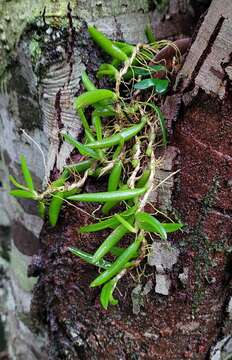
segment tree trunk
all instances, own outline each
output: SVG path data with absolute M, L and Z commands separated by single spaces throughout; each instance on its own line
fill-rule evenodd
M 186 225 L 185 231 L 171 242 L 170 248 L 166 251 L 156 243 L 153 249 L 163 258 L 160 271 L 155 255 L 146 268 L 147 277 L 133 281 L 128 275 L 119 287 L 120 305 L 105 312 L 99 307 L 97 290 L 87 287 L 96 271 L 68 254 L 67 246 L 84 243 L 87 250 L 93 251 L 101 237 L 79 235 L 75 229 L 88 222 L 88 216 L 76 209 L 64 207 L 58 224 L 53 230 L 39 218 L 34 203 L 29 201 L 16 201 L 3 192 L 2 202 L 11 222 L 10 264 L 6 255 L 3 264 L 5 275 L 1 280 L 4 284 L 2 318 L 6 323 L 10 359 L 172 359 L 223 359 L 224 354 L 228 356 L 230 341 L 230 316 L 225 315 L 229 304 L 231 260 L 229 255 L 232 225 L 231 216 L 231 166 L 232 152 L 230 136 L 231 118 L 231 52 L 232 6 L 229 0 L 213 0 L 177 78 L 175 92 L 166 98 L 163 108 L 170 133 L 170 144 L 166 151 L 164 165 L 158 175 L 162 180 L 175 169 L 182 169 L 174 181 L 154 196 L 156 203 L 171 212 L 177 213 Z M 163 36 L 164 23 L 169 23 L 168 38 L 188 35 L 188 27 L 178 27 L 176 18 L 183 12 L 188 20 L 194 13 L 188 11 L 191 1 L 170 1 L 168 8 L 162 9 L 170 14 L 157 16 L 157 10 L 153 10 L 149 1 L 126 1 L 122 2 L 90 1 L 68 2 L 36 1 L 4 1 L 0 8 L 3 21 L 1 40 L 0 71 L 1 90 L 0 101 L 0 137 L 3 181 L 6 185 L 8 173 L 20 178 L 19 155 L 25 154 L 38 186 L 45 185 L 51 176 L 61 171 L 73 148 L 59 141 L 59 132 L 62 128 L 77 137 L 81 130 L 80 122 L 73 109 L 73 97 L 81 90 L 80 75 L 85 68 L 93 75 L 104 55 L 93 45 L 87 34 L 86 23 L 95 25 L 112 38 L 135 43 L 144 40 L 144 27 L 151 19 L 158 36 Z M 9 222 L 7 217 L 4 222 L 4 240 L 0 244 L 9 244 L 8 232 Z M 29 272 L 39 278 L 27 278 L 27 267 L 35 253 Z M 208 354 L 218 339 L 222 339 L 220 343 Z M 84 209 L 90 212 L 94 209 L 89 206 Z M 35 283 L 33 299 L 31 291 Z
M 60 145 L 58 136 L 60 127 L 77 136 L 80 131 L 80 122 L 73 109 L 74 94 L 78 93 L 81 72 L 86 68 L 92 73 L 96 71 L 102 55 L 90 41 L 86 29 L 86 23 L 95 24 L 112 38 L 123 39 L 130 42 L 144 41 L 144 24 L 149 23 L 149 1 L 129 1 L 108 3 L 108 1 L 77 1 L 62 1 L 43 0 L 37 1 L 10 1 L 3 0 L 0 5 L 1 22 L 0 81 L 1 85 L 0 108 L 0 122 L 1 166 L 3 170 L 2 181 L 7 188 L 9 173 L 20 179 L 19 155 L 24 153 L 39 189 L 47 183 L 51 170 L 61 170 L 72 149 L 68 144 Z M 32 288 L 37 278 L 27 278 L 27 268 L 33 254 L 37 254 L 40 247 L 39 235 L 44 222 L 38 217 L 35 204 L 31 201 L 17 201 L 8 197 L 7 192 L 1 192 L 1 201 L 4 205 L 4 218 L 8 214 L 12 223 L 11 234 L 10 264 L 4 261 L 4 267 L 10 280 L 3 278 L 5 291 L 1 296 L 4 307 L 2 310 L 7 332 L 10 359 L 38 359 L 47 358 L 47 350 L 43 351 L 47 343 L 45 328 L 39 336 L 31 331 L 29 314 Z M 3 212 L 1 208 L 1 225 L 8 226 L 8 218 L 3 224 Z M 4 244 L 9 240 L 4 238 Z

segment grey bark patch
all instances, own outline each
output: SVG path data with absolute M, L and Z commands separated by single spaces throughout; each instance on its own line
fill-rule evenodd
M 178 149 L 173 146 L 168 146 L 162 154 L 162 162 L 160 166 L 156 170 L 155 178 L 155 182 L 154 186 L 158 188 L 150 193 L 149 200 L 150 202 L 158 204 L 159 208 L 166 212 L 171 210 L 172 206 L 171 201 L 174 184 L 175 177 L 171 175 L 176 162 L 177 162 L 177 157 L 179 153 Z M 162 182 L 161 187 L 159 184 Z M 167 179 L 169 180 L 164 180 Z
M 2 204 L 1 203 L 0 201 L 0 227 L 9 227 L 10 225 L 10 221 L 9 217 Z
M 80 0 L 78 3 L 78 9 L 81 13 L 83 18 L 87 21 L 98 19 L 101 19 L 102 25 L 106 17 L 116 17 L 118 20 L 118 16 L 124 14 L 129 18 L 133 18 L 132 14 L 140 13 L 148 13 L 149 9 L 149 0 L 117 0 L 110 2 L 107 0 L 92 1 L 88 1 L 88 9 L 87 6 L 87 2 L 84 0 Z M 127 16 L 129 12 L 130 16 Z
M 170 135 L 171 134 L 173 133 L 173 126 L 176 121 L 177 121 L 181 106 L 181 95 L 179 94 L 175 94 L 171 96 L 167 96 L 164 103 L 161 107 L 161 109 L 164 115 L 167 126 L 167 129 Z
M 229 319 L 232 320 L 232 297 L 231 297 L 228 304 L 227 308 L 227 312 L 229 316 Z
M 4 160 L 7 166 L 8 165 L 9 165 L 11 161 L 11 159 L 8 152 L 6 151 L 8 150 L 3 150 L 3 154 Z
M 14 92 L 17 96 L 17 103 L 18 115 L 21 123 L 20 126 L 26 130 L 30 131 L 37 127 L 41 129 L 42 127 L 42 114 L 39 105 L 39 100 L 37 88 L 37 79 L 32 67 L 28 44 L 24 39 L 18 45 L 16 50 L 17 56 L 15 60 L 12 64 L 10 68 L 11 78 L 8 83 L 8 92 Z M 11 104 L 12 108 L 16 108 L 14 104 Z
M 149 293 L 152 289 L 153 288 L 153 284 L 152 280 L 149 280 L 145 285 L 143 288 L 142 284 L 139 284 L 132 290 L 131 295 L 132 302 L 133 308 L 133 313 L 137 315 L 138 315 L 142 306 L 144 306 L 144 296 L 148 295 Z
M 151 247 L 151 249 L 150 253 L 148 257 L 148 264 L 151 266 L 155 266 L 157 271 L 159 272 L 163 272 L 166 270 L 172 270 L 173 265 L 177 262 L 179 254 L 179 250 L 168 243 L 154 242 Z
M 226 92 L 225 72 L 222 66 L 228 64 L 230 57 L 232 45 L 231 36 L 232 8 L 232 4 L 230 0 L 219 1 L 214 0 L 201 26 L 197 37 L 193 43 L 190 49 L 184 65 L 179 74 L 179 78 L 185 78 L 183 84 L 186 89 L 193 81 L 196 88 L 202 88 L 206 93 L 210 94 L 212 93 L 219 96 L 219 98 L 224 99 Z
M 18 106 L 20 119 L 22 119 L 22 128 L 26 129 L 31 130 L 35 127 L 41 127 L 41 113 L 38 102 L 24 95 L 22 96 L 18 96 Z
M 183 286 L 186 286 L 188 281 L 189 273 L 189 271 L 187 267 L 186 266 L 183 270 L 183 272 L 178 275 L 180 276 L 178 276 Z
M 37 201 L 32 200 L 28 199 L 24 199 L 18 198 L 17 200 L 25 212 L 32 215 L 38 215 Z
M 142 286 L 143 285 L 139 284 L 132 290 L 131 295 L 132 302 L 133 308 L 133 313 L 137 315 L 140 311 L 140 307 L 144 305 L 144 303 L 142 293 Z
M 168 275 L 166 274 L 158 274 L 160 273 L 156 274 L 156 281 L 155 292 L 159 294 L 167 296 L 169 293 L 169 292 L 171 285 L 171 280 L 170 280 Z
M 156 281 L 155 292 L 164 295 L 168 295 L 171 285 L 171 281 L 168 274 L 164 273 L 167 271 L 171 271 L 174 264 L 177 262 L 179 254 L 179 250 L 168 243 L 154 242 L 152 245 L 150 253 L 148 257 L 148 265 L 156 267 Z
M 70 66 L 65 62 L 52 65 L 49 69 L 46 76 L 41 83 L 41 100 L 40 100 L 42 108 L 44 120 L 44 129 L 50 140 L 47 169 L 45 177 L 48 179 L 51 171 L 55 164 L 60 171 L 62 169 L 73 148 L 74 147 L 65 142 L 64 141 L 60 147 L 59 139 L 59 125 L 57 121 L 57 113 L 55 108 L 56 96 L 59 90 L 60 92 L 60 107 L 62 110 L 59 116 L 63 126 L 63 131 L 70 134 L 71 136 L 76 137 L 81 133 L 81 125 L 79 119 L 76 114 L 73 105 L 74 94 L 79 87 L 81 73 L 85 68 L 81 61 L 80 57 L 76 54 L 75 61 L 73 68 L 72 74 L 70 79 Z
M 18 130 L 22 127 L 22 123 L 18 116 L 17 102 L 15 99 L 16 97 L 14 91 L 10 94 L 1 94 L 0 99 L 0 143 L 4 161 L 8 166 L 10 165 L 17 176 L 20 175 L 19 166 L 18 164 L 20 155 L 24 154 L 31 171 L 35 173 L 38 178 L 42 179 L 44 172 L 44 166 L 41 153 L 35 144 L 38 143 L 46 158 L 47 148 L 47 141 L 46 134 L 37 128 L 27 132 L 35 143 L 30 140 Z M 15 107 L 16 108 L 10 109 L 10 101 L 14 103 Z
M 14 221 L 12 225 L 12 235 L 14 243 L 19 251 L 23 254 L 29 256 L 31 256 L 37 253 L 39 249 L 39 239 L 21 223 L 18 221 Z
M 231 358 L 232 354 L 232 338 L 231 336 L 227 336 L 218 342 L 212 350 L 210 356 L 210 360 L 228 360 Z
M 8 341 L 8 346 L 9 358 L 13 360 L 20 359 L 26 359 L 35 360 L 39 359 L 43 360 L 47 359 L 45 348 L 46 337 L 42 333 L 38 334 L 39 333 L 34 334 L 31 330 L 31 319 L 28 314 L 30 310 L 31 294 L 29 289 L 25 290 L 24 289 L 14 273 L 9 266 L 5 266 L 6 275 L 4 279 L 1 275 L 0 278 L 0 287 L 4 290 L 0 292 L 0 311 L 1 315 L 5 320 L 6 337 Z M 18 273 L 23 270 L 19 267 L 14 271 Z M 9 283 L 9 275 L 11 279 L 11 283 Z M 2 262 L 0 259 L 0 263 L 2 266 Z

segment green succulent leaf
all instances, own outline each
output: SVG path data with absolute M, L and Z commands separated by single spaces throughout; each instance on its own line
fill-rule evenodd
M 124 227 L 124 225 L 119 225 L 103 242 L 100 246 L 95 253 L 93 257 L 93 261 L 96 262 L 98 261 L 106 255 L 110 250 L 110 249 L 118 243 L 128 231 L 127 228 Z
M 21 167 L 23 175 L 25 182 L 26 183 L 29 190 L 34 191 L 34 186 L 31 174 L 29 169 L 27 165 L 26 159 L 22 154 L 20 157 L 21 165 Z
M 64 199 L 64 194 L 62 192 L 55 194 L 52 198 L 52 199 L 50 203 L 48 213 L 50 225 L 54 227 L 56 225 L 59 215 Z
M 140 123 L 137 124 L 127 128 L 123 130 L 119 133 L 113 135 L 109 137 L 105 138 L 101 141 L 97 141 L 91 144 L 88 144 L 89 147 L 93 149 L 98 149 L 109 148 L 115 145 L 121 144 L 124 140 L 124 142 L 129 140 L 139 133 L 143 128 L 145 125 L 147 121 L 147 117 L 143 116 Z
M 102 288 L 100 296 L 100 302 L 104 309 L 107 309 L 109 304 L 116 305 L 118 304 L 118 300 L 113 297 L 113 293 L 117 284 L 117 279 L 114 278 L 105 284 Z
M 112 170 L 108 180 L 108 191 L 110 192 L 116 190 L 118 188 L 122 171 L 122 162 L 119 160 L 118 162 L 117 160 Z
M 74 247 L 68 247 L 68 250 L 74 255 L 79 257 L 86 262 L 92 265 L 94 265 L 100 268 L 107 269 L 108 269 L 111 267 L 111 263 L 102 259 L 95 263 L 93 261 L 93 256 L 90 254 Z
M 12 190 L 8 193 L 13 196 L 18 198 L 22 198 L 29 199 L 37 200 L 38 195 L 35 192 L 23 190 Z
M 121 216 L 118 214 L 115 215 L 115 216 L 118 221 L 130 232 L 135 233 L 137 232 L 135 228 L 126 220 Z
M 86 90 L 89 91 L 95 90 L 97 89 L 94 84 L 89 78 L 86 72 L 84 71 L 83 70 L 81 77 L 82 75 L 82 81 Z
M 63 173 L 60 175 L 58 179 L 54 181 L 50 184 L 51 188 L 55 188 L 54 189 L 64 185 L 65 183 L 68 179 L 70 175 L 69 171 L 66 169 L 64 169 Z
M 119 225 L 120 223 L 118 220 L 115 216 L 115 215 L 110 218 L 105 220 L 103 220 L 97 223 L 84 226 L 79 228 L 80 233 L 96 232 L 99 231 L 109 228 L 113 228 L 113 229 Z M 125 217 L 126 218 L 134 214 L 136 210 L 136 207 L 134 206 L 120 213 L 119 215 L 124 218 Z
M 97 223 L 84 226 L 85 227 L 80 227 L 80 233 L 84 233 L 95 232 L 103 230 L 109 228 L 111 228 L 118 225 L 118 221 L 114 218 L 109 218 L 109 219 L 101 221 Z
M 114 117 L 115 115 L 115 111 L 112 105 L 102 105 L 102 103 L 98 103 L 94 105 L 95 109 L 95 111 L 94 111 L 96 115 L 103 117 Z
M 101 78 L 106 75 L 110 76 L 112 79 L 116 79 L 118 75 L 118 71 L 113 65 L 109 64 L 102 64 L 99 68 L 98 72 L 97 73 L 97 77 L 100 78 Z
M 28 191 L 28 188 L 21 184 L 17 182 L 17 181 L 13 176 L 9 175 L 9 179 L 14 186 L 20 189 Z
M 133 52 L 135 47 L 134 46 L 130 44 L 125 42 L 116 41 L 112 42 L 127 55 L 131 55 Z
M 121 255 L 125 250 L 126 249 L 118 246 L 113 246 L 110 251 L 111 254 L 117 257 Z
M 128 59 L 127 55 L 117 46 L 101 32 L 96 29 L 95 27 L 89 25 L 88 30 L 92 38 L 106 53 L 110 55 L 114 58 L 119 60 L 120 61 L 124 61 Z
M 146 190 L 146 188 L 140 188 L 136 189 L 120 190 L 109 192 L 88 193 L 86 193 L 70 196 L 67 199 L 69 200 L 87 202 L 97 202 L 102 203 L 106 202 L 119 201 L 132 199 L 138 196 L 143 194 Z
M 136 187 L 144 187 L 147 183 L 150 176 L 151 171 L 149 170 L 151 169 L 144 169 L 142 174 L 137 183 L 136 182 Z
M 71 164 L 70 165 L 66 165 L 65 168 L 69 173 L 69 174 L 74 172 L 75 173 L 79 173 L 84 171 L 90 168 L 91 166 L 94 162 L 93 160 L 85 160 L 80 162 Z
M 165 229 L 167 233 L 171 233 L 179 230 L 183 227 L 183 224 L 179 223 L 162 223 L 163 228 Z
M 76 110 L 80 109 L 93 104 L 101 102 L 103 100 L 109 99 L 115 101 L 117 98 L 116 94 L 110 90 L 102 89 L 96 89 L 98 90 L 94 90 L 88 91 L 82 94 L 76 98 L 75 99 L 74 103 Z
M 145 212 L 137 212 L 135 216 L 136 217 L 136 221 L 138 224 L 139 228 L 144 230 L 147 231 L 152 231 L 160 235 L 160 237 L 166 240 L 167 238 L 167 233 L 166 231 L 160 222 L 153 216 Z
M 92 135 L 89 125 L 86 118 L 83 110 L 81 109 L 83 108 L 79 108 L 77 111 L 82 124 L 85 130 L 90 131 L 88 132 Z
M 67 197 L 75 194 L 81 191 L 77 188 L 73 188 L 75 189 L 54 193 L 50 203 L 48 212 L 49 220 L 51 226 L 55 226 L 57 223 L 62 206 L 64 202 Z
M 98 160 L 100 159 L 99 154 L 95 151 L 87 146 L 74 139 L 74 138 L 67 134 L 63 134 L 64 139 L 70 144 L 77 148 L 81 155 L 90 157 L 91 158 Z
M 38 211 L 41 218 L 43 219 L 45 218 L 46 210 L 46 206 L 44 202 L 43 201 L 39 201 L 38 204 Z
M 167 69 L 164 65 L 156 64 L 158 65 L 147 66 L 145 67 L 133 66 L 133 70 L 135 75 L 148 76 L 154 73 L 162 71 L 167 71 Z
M 120 201 L 119 199 L 116 200 L 107 202 L 103 205 L 102 209 L 101 209 L 103 214 L 106 215 L 110 212 L 111 209 L 117 205 Z M 120 191 L 123 191 L 128 189 L 128 188 L 127 184 L 123 184 L 120 188 Z M 136 198 L 135 196 L 134 200 Z
M 125 248 L 117 246 L 115 246 L 111 248 L 110 253 L 115 256 L 118 257 L 125 251 Z M 138 252 L 134 252 L 133 257 L 132 255 L 131 259 L 133 258 L 137 258 L 138 256 Z M 129 263 L 127 265 L 129 268 Z
M 151 78 L 147 78 L 149 79 L 145 79 L 138 82 L 134 85 L 134 88 L 138 90 L 142 90 L 146 89 L 150 87 L 154 87 L 156 92 L 159 94 L 164 94 L 167 90 L 169 84 L 169 80 L 167 79 Z
M 145 34 L 147 38 L 148 42 L 149 43 L 151 43 L 149 44 L 155 43 L 156 40 L 154 35 L 152 29 L 151 25 L 147 25 L 145 29 Z
M 157 106 L 153 103 L 147 103 L 148 106 L 152 108 L 155 112 L 158 118 L 162 134 L 163 142 L 163 143 L 166 147 L 168 141 L 167 140 L 167 131 L 164 117 L 159 107 Z
M 143 242 L 143 237 L 138 237 L 129 247 L 125 249 L 125 250 L 115 261 L 111 266 L 111 267 L 97 277 L 90 285 L 92 287 L 100 286 L 121 272 L 121 271 L 128 266 L 126 266 L 129 260 L 132 259 L 140 247 L 142 240 Z
M 96 114 L 95 110 L 92 115 L 92 123 L 95 129 L 98 142 L 99 141 L 101 141 L 103 136 L 102 135 L 102 124 L 100 116 Z

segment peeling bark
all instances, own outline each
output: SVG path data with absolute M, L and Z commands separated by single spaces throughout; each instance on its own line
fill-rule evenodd
M 178 77 L 177 92 L 168 96 L 163 106 L 171 136 L 171 145 L 167 149 L 164 164 L 158 175 L 158 179 L 162 179 L 171 173 L 173 168 L 181 168 L 181 173 L 159 192 L 153 199 L 156 205 L 178 213 L 187 225 L 185 232 L 170 242 L 178 249 L 179 260 L 173 263 L 173 269 L 162 265 L 158 270 L 146 265 L 144 281 L 135 273 L 135 285 L 128 275 L 120 285 L 118 294 L 120 305 L 106 312 L 98 306 L 98 290 L 87 288 L 95 270 L 67 252 L 67 246 L 84 245 L 86 250 L 92 251 L 101 240 L 101 236 L 81 236 L 76 230 L 78 226 L 89 223 L 89 217 L 72 208 L 64 207 L 58 226 L 52 229 L 38 218 L 33 202 L 11 200 L 4 194 L 4 205 L 14 223 L 12 234 L 11 264 L 5 268 L 11 282 L 5 281 L 4 312 L 7 316 L 7 326 L 12 359 L 90 359 L 209 359 L 210 348 L 220 336 L 227 336 L 231 331 L 231 320 L 223 312 L 229 301 L 231 262 L 226 253 L 231 245 L 231 142 L 228 136 L 231 126 L 231 96 L 230 92 L 231 66 L 231 41 L 229 34 L 232 27 L 232 8 L 229 0 L 218 1 L 214 0 L 200 28 Z M 37 185 L 41 187 L 60 170 L 73 149 L 61 141 L 58 134 L 61 128 L 75 136 L 82 135 L 79 121 L 73 110 L 72 99 L 81 89 L 79 84 L 81 71 L 86 68 L 90 74 L 94 73 L 103 55 L 93 45 L 86 32 L 86 23 L 95 24 L 112 38 L 136 42 L 145 40 L 143 30 L 151 15 L 156 19 L 157 11 L 151 14 L 148 1 L 116 1 L 110 4 L 106 1 L 88 1 L 70 2 L 69 6 L 63 1 L 24 2 L 24 10 L 33 7 L 36 15 L 26 27 L 25 15 L 20 22 L 15 13 L 11 16 L 19 27 L 13 38 L 0 44 L 4 50 L 4 61 L 8 50 L 14 60 L 5 73 L 5 62 L 2 69 L 0 105 L 1 147 L 5 178 L 9 172 L 19 177 L 18 155 L 24 153 L 37 180 Z M 163 35 L 165 24 L 172 22 L 168 37 L 175 38 L 189 33 L 188 27 L 178 27 L 176 20 L 180 23 L 192 18 L 189 1 L 170 1 L 166 18 L 163 13 L 154 25 L 159 37 Z M 38 275 L 39 279 L 36 284 L 32 301 L 33 327 L 29 322 L 28 314 L 31 303 L 31 290 Z M 137 307 L 141 311 L 133 314 L 131 292 L 136 284 Z M 21 127 L 40 145 L 45 157 L 45 166 L 40 152 L 33 142 L 21 132 Z M 27 279 L 27 267 L 33 254 L 33 260 L 29 268 L 31 279 Z M 12 2 L 6 2 L 7 13 L 12 11 Z M 48 329 L 50 343 L 47 356 L 47 344 L 46 329 Z M 95 209 L 90 205 L 84 209 L 90 213 Z M 8 21 L 4 12 L 4 33 Z M 212 358 L 219 351 L 216 347 L 212 352 Z M 18 2 L 17 9 L 23 9 L 22 2 Z M 169 296 L 157 295 L 167 293 L 169 287 Z M 40 330 L 40 339 L 35 332 Z
M 61 0 L 55 2 L 50 0 L 29 1 L 2 1 L 0 5 L 1 22 L 0 27 L 0 144 L 4 170 L 0 179 L 7 184 L 9 173 L 20 179 L 19 155 L 24 154 L 27 160 L 38 188 L 42 188 L 47 182 L 51 174 L 56 174 L 62 167 L 72 151 L 72 147 L 62 142 L 58 135 L 61 127 L 76 137 L 81 131 L 79 120 L 73 110 L 73 96 L 81 90 L 79 84 L 81 73 L 85 68 L 91 73 L 95 72 L 102 54 L 93 46 L 86 31 L 86 23 L 95 23 L 113 38 L 135 41 L 144 39 L 143 24 L 149 22 L 148 9 L 148 1 L 119 1 L 109 5 L 107 1 L 98 2 L 94 1 L 76 1 L 69 2 Z M 28 325 L 31 290 L 36 280 L 27 278 L 27 267 L 31 260 L 31 256 L 37 253 L 40 246 L 39 236 L 43 223 L 38 216 L 35 204 L 31 201 L 9 199 L 5 191 L 1 201 L 13 224 L 11 243 L 11 261 L 9 271 L 10 282 L 7 286 L 3 312 L 6 317 L 9 344 L 17 344 L 9 347 L 11 359 L 30 359 L 43 358 L 43 349 L 47 341 L 44 328 L 41 334 L 41 342 L 37 341 L 38 336 L 32 332 Z
M 177 156 L 180 161 L 174 166 L 181 169 L 181 174 L 177 179 L 173 196 L 173 208 L 187 225 L 186 231 L 172 242 L 180 251 L 179 260 L 172 271 L 167 268 L 161 271 L 156 267 L 156 271 L 147 267 L 146 273 L 154 289 L 146 292 L 147 283 L 138 281 L 132 293 L 133 305 L 132 309 L 130 296 L 132 284 L 129 278 L 125 278 L 119 289 L 120 310 L 115 308 L 105 312 L 98 306 L 97 291 L 87 287 L 94 270 L 77 259 L 71 259 L 65 250 L 67 245 L 84 244 L 86 250 L 92 252 L 101 239 L 96 236 L 86 237 L 76 233 L 73 225 L 88 223 L 88 217 L 84 217 L 77 211 L 66 209 L 57 230 L 45 232 L 42 236 L 43 241 L 42 250 L 43 270 L 36 288 L 33 306 L 35 317 L 40 307 L 41 294 L 46 294 L 41 303 L 46 303 L 47 310 L 44 314 L 51 330 L 51 338 L 54 352 L 50 356 L 56 357 L 69 356 L 73 358 L 107 358 L 184 359 L 207 359 L 211 347 L 220 335 L 224 308 L 230 290 L 224 287 L 225 281 L 225 274 L 223 270 L 227 262 L 226 252 L 230 245 L 232 228 L 231 215 L 227 211 L 230 201 L 226 202 L 226 198 L 230 198 L 226 185 L 230 177 L 230 147 L 227 133 L 230 126 L 230 96 L 223 104 L 204 94 L 204 88 L 198 91 L 196 96 L 193 88 L 184 88 L 166 100 L 163 109 L 169 116 L 169 126 L 172 131 L 172 147 L 168 148 L 164 173 L 172 170 Z M 170 287 L 170 294 L 166 299 L 154 291 L 167 295 Z M 69 293 L 69 299 L 64 301 L 64 292 Z M 204 81 L 208 82 L 213 74 L 209 73 Z M 60 277 L 59 266 L 66 271 Z M 76 312 L 75 299 L 78 299 L 78 313 Z M 56 302 L 56 306 L 51 306 L 51 299 Z M 208 121 L 206 126 L 202 121 L 202 117 Z M 163 192 L 167 201 L 167 189 Z M 220 237 L 216 235 L 220 225 Z M 64 239 L 60 239 L 59 233 L 64 235 Z M 186 60 L 188 64 L 191 51 Z M 67 255 L 61 258 L 60 253 Z M 205 161 L 208 154 L 209 162 Z M 152 200 L 157 203 L 157 197 Z M 217 37 L 212 37 L 215 42 Z M 54 263 L 54 257 L 58 260 Z
M 191 47 L 188 58 L 187 58 L 179 76 L 184 78 L 184 87 L 190 86 L 194 83 L 195 89 L 199 88 L 203 89 L 206 93 L 217 95 L 222 100 L 226 94 L 226 84 L 225 69 L 231 58 L 232 41 L 231 40 L 231 24 L 232 4 L 230 0 L 221 2 L 214 0 L 210 8 L 198 33 L 198 35 Z M 205 81 L 207 77 L 209 81 Z

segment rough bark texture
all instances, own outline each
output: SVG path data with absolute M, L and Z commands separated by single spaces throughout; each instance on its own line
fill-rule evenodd
M 195 40 L 189 52 L 189 56 L 186 60 L 180 75 L 185 78 L 184 83 L 185 88 L 194 81 L 195 89 L 200 88 L 209 94 L 215 94 L 221 99 L 225 98 L 226 90 L 226 69 L 231 59 L 232 40 L 231 39 L 231 22 L 232 4 L 230 0 L 221 2 L 214 1 L 208 12 Z M 208 81 L 205 80 L 208 76 Z
M 25 154 L 38 188 L 47 182 L 51 171 L 61 169 L 73 149 L 59 140 L 58 132 L 63 128 L 76 136 L 80 133 L 79 121 L 73 110 L 73 97 L 80 89 L 79 83 L 81 72 L 86 68 L 94 74 L 102 54 L 93 45 L 88 36 L 85 23 L 95 24 L 113 38 L 122 39 L 134 42 L 138 40 L 144 41 L 144 25 L 149 22 L 149 6 L 147 1 L 87 1 L 73 1 L 53 0 L 27 1 L 2 1 L 0 5 L 1 24 L 0 31 L 0 82 L 1 86 L 0 105 L 0 136 L 2 167 L 1 179 L 5 187 L 9 186 L 7 178 L 9 173 L 20 179 L 19 154 Z M 4 216 L 8 213 L 12 226 L 11 239 L 10 264 L 4 263 L 4 269 L 11 281 L 4 278 L 4 290 L 1 296 L 4 307 L 2 311 L 8 337 L 10 359 L 32 359 L 48 357 L 42 353 L 46 340 L 46 336 L 40 343 L 38 335 L 33 335 L 30 329 L 28 316 L 31 299 L 31 290 L 36 280 L 27 278 L 27 267 L 31 260 L 31 256 L 37 253 L 40 246 L 38 239 L 43 223 L 38 216 L 35 203 L 26 201 L 16 201 L 7 197 L 7 192 L 1 191 L 1 198 L 4 208 Z M 3 209 L 1 209 L 1 225 L 3 225 Z M 1 246 L 6 243 L 1 236 Z M 33 140 L 26 136 L 25 131 Z
M 148 260 L 150 265 L 134 274 L 134 282 L 129 275 L 121 282 L 118 294 L 120 305 L 106 312 L 101 309 L 98 302 L 98 290 L 88 288 L 88 284 L 95 274 L 95 270 L 67 253 L 67 246 L 72 245 L 84 246 L 85 250 L 93 251 L 102 237 L 79 235 L 78 226 L 88 223 L 89 218 L 73 208 L 63 208 L 58 226 L 52 230 L 46 223 L 38 239 L 43 224 L 37 216 L 34 204 L 27 201 L 16 202 L 3 194 L 5 207 L 12 221 L 11 264 L 4 262 L 4 268 L 10 279 L 3 277 L 5 291 L 0 294 L 4 299 L 7 328 L 9 334 L 10 354 L 12 359 L 90 359 L 208 359 L 217 360 L 226 358 L 230 350 L 231 315 L 226 315 L 227 303 L 231 312 L 230 290 L 231 264 L 230 252 L 232 224 L 231 217 L 231 166 L 232 152 L 229 134 L 231 127 L 231 48 L 232 6 L 229 0 L 214 0 L 211 4 L 176 82 L 176 92 L 167 97 L 163 106 L 171 136 L 171 146 L 167 149 L 165 165 L 158 175 L 161 179 L 175 167 L 182 170 L 174 182 L 154 197 L 154 201 L 170 211 L 171 187 L 175 185 L 173 196 L 173 210 L 186 224 L 186 229 L 178 238 L 170 239 L 171 247 L 164 247 L 158 243 L 154 244 L 153 252 Z M 11 31 L 11 18 L 15 24 L 16 34 L 1 43 L 4 50 L 1 68 L 0 124 L 1 128 L 1 147 L 4 171 L 19 176 L 18 158 L 21 153 L 25 154 L 40 186 L 47 181 L 51 171 L 54 176 L 70 155 L 72 149 L 61 143 L 57 132 L 63 127 L 75 136 L 80 132 L 78 119 L 72 109 L 72 97 L 81 90 L 79 84 L 81 70 L 86 68 L 93 74 L 102 56 L 88 39 L 85 22 L 96 23 L 99 28 L 114 38 L 135 42 L 143 40 L 143 28 L 149 20 L 149 2 L 139 1 L 108 2 L 84 1 L 71 1 L 68 8 L 66 1 L 51 2 L 46 0 L 34 2 L 17 2 L 15 13 L 11 16 L 13 1 L 5 3 L 1 10 L 5 20 L 3 32 Z M 186 27 L 177 28 L 176 14 L 190 18 L 194 15 L 189 10 L 190 1 L 169 1 L 168 15 L 157 17 L 151 12 L 155 30 L 160 29 L 159 37 L 163 37 L 164 24 L 171 24 L 168 37 L 175 38 L 179 35 L 189 35 Z M 40 334 L 33 335 L 28 316 L 31 299 L 30 291 L 35 281 L 27 278 L 27 266 L 35 254 L 29 270 L 30 275 L 39 276 L 32 303 L 33 330 Z M 24 129 L 41 147 L 45 156 L 45 168 L 38 148 L 19 129 Z M 49 354 L 43 350 L 47 342 L 45 331 L 47 327 L 50 341 Z M 6 51 L 12 55 L 12 65 L 6 68 Z M 32 6 L 34 12 L 30 25 L 26 20 Z M 221 340 L 210 353 L 210 348 L 216 343 L 217 339 Z M 84 209 L 90 213 L 94 207 L 89 206 Z M 12 53 L 14 41 L 18 45 Z M 4 230 L 10 225 L 6 219 Z M 144 269 L 146 277 L 140 277 Z M 187 23 L 182 19 L 178 23 Z

